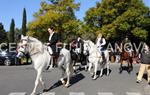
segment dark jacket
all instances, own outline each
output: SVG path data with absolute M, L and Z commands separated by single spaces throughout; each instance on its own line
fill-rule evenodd
M 150 64 L 150 51 L 146 52 L 144 50 L 141 54 L 141 55 L 140 59 L 142 64 Z
M 56 48 L 56 44 L 59 40 L 58 34 L 56 33 L 55 32 L 52 36 L 50 42 L 49 40 L 50 44 L 49 46 L 52 48 L 53 53 L 57 52 Z
M 76 40 L 77 46 L 77 48 L 80 48 L 82 44 L 82 40 L 80 39 L 81 40 Z

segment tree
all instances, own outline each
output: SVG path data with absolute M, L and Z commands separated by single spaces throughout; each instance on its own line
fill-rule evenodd
M 19 38 L 18 37 L 22 34 L 21 31 L 22 33 L 21 29 L 16 28 L 15 31 L 15 42 L 18 42 Z
M 2 23 L 0 23 L 0 43 L 8 42 L 7 41 L 7 35 L 4 29 L 4 27 Z
M 24 7 L 23 11 L 23 15 L 22 24 L 22 34 L 26 36 L 27 29 L 26 26 L 27 21 L 26 18 L 27 18 L 26 15 L 26 9 Z
M 143 40 L 143 41 L 147 40 L 148 28 L 150 25 L 150 17 L 149 19 L 147 15 L 149 12 L 149 8 L 145 6 L 142 0 L 102 0 L 101 2 L 97 2 L 97 3 L 96 7 L 93 7 L 88 10 L 84 19 L 87 25 L 91 27 L 93 27 L 91 31 L 96 32 L 97 34 L 101 32 L 107 39 L 114 39 L 121 40 L 126 36 L 128 36 L 132 41 L 139 40 Z
M 54 26 L 55 29 L 53 30 L 57 31 L 63 41 L 67 39 L 68 36 L 67 35 L 71 33 L 71 34 L 76 35 L 77 31 L 79 31 L 78 27 L 79 25 L 79 21 L 77 20 L 76 19 L 74 12 L 79 9 L 79 5 L 81 4 L 76 4 L 75 5 L 74 0 L 49 0 L 46 2 L 47 1 L 43 1 L 41 2 L 41 6 L 39 10 L 39 11 L 34 14 L 34 21 L 30 22 L 28 25 L 29 30 L 28 35 L 36 37 L 43 41 L 46 41 L 48 39 L 48 35 L 47 28 L 50 26 Z
M 10 30 L 8 34 L 8 38 L 10 43 L 16 42 L 15 41 L 15 22 L 13 18 L 11 21 L 10 28 Z

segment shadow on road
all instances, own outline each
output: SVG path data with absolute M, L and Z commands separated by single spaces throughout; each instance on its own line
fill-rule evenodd
M 70 83 L 71 85 L 69 86 L 73 86 L 72 85 L 77 83 L 85 78 L 86 77 L 82 74 L 80 73 L 76 75 L 75 75 L 71 78 Z M 58 87 L 62 85 L 61 81 L 57 81 L 57 82 L 53 84 L 54 85 L 49 88 L 43 91 L 46 92 L 47 92 Z M 66 82 L 66 79 L 65 80 Z
M 107 68 L 103 69 L 103 74 L 101 75 L 107 75 Z M 109 71 L 109 76 L 111 74 L 112 70 L 110 68 Z M 97 73 L 97 75 L 100 75 L 100 69 Z

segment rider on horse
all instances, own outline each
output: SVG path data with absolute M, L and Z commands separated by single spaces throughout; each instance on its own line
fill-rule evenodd
M 128 69 L 127 70 L 129 74 L 131 72 L 133 68 L 132 64 L 133 52 L 133 48 L 130 40 L 126 37 L 122 42 L 123 43 L 121 43 L 123 48 L 121 49 L 123 49 L 120 56 L 121 57 L 120 60 L 121 65 L 120 63 L 119 73 L 122 73 L 123 69 L 123 67 L 122 66 L 125 61 L 128 63 Z
M 105 56 L 104 52 L 106 43 L 106 41 L 102 34 L 100 33 L 97 38 L 97 40 L 96 44 L 98 48 L 100 53 L 101 53 L 103 59 L 105 62 Z
M 131 42 L 128 38 L 127 36 L 122 42 L 123 50 L 124 51 L 128 52 L 131 58 L 132 54 L 132 50 L 133 52 L 132 48 L 133 50 Z
M 59 48 L 61 44 L 60 45 L 60 40 L 58 34 L 54 32 L 54 28 L 53 27 L 49 27 L 48 29 L 49 35 L 50 33 L 49 37 L 49 41 L 47 45 L 51 47 L 48 47 L 48 50 L 51 56 L 52 54 L 53 58 L 54 65 L 57 65 L 55 64 L 57 59 L 59 56 L 60 48 Z
M 78 54 L 81 54 L 83 47 L 82 45 L 83 43 L 80 37 L 80 35 L 77 39 L 73 39 L 70 44 L 71 45 L 71 49 L 74 49 L 72 50 Z

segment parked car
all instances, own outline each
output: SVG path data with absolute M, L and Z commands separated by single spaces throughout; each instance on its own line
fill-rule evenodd
M 12 65 L 17 65 L 18 63 L 19 62 L 17 57 L 16 56 L 17 53 L 15 52 L 9 52 L 6 50 L 4 51 L 0 51 L 0 64 L 3 65 L 9 66 Z

